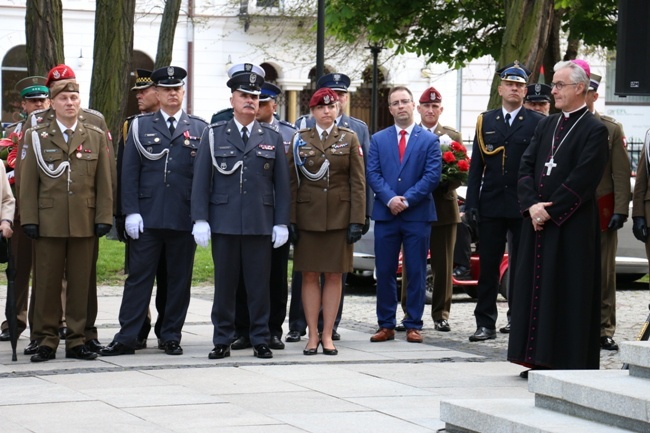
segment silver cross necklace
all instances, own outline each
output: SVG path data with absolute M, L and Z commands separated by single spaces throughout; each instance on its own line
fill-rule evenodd
M 571 127 L 567 133 L 562 139 L 556 149 L 555 140 L 560 121 L 562 120 L 563 113 L 558 119 L 554 132 L 552 140 L 552 151 L 550 160 L 543 165 L 547 168 L 546 175 L 550 175 L 552 171 L 557 165 L 554 161 L 554 157 L 557 152 L 566 139 L 572 131 L 573 129 L 580 121 L 586 114 L 589 110 L 585 110 L 585 111 Z

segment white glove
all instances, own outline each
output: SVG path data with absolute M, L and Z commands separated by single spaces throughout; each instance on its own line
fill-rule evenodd
M 288 240 L 289 232 L 288 234 L 288 229 L 286 225 L 274 225 L 273 228 L 272 236 L 273 248 L 278 248 L 285 244 Z
M 14 178 L 15 176 L 15 170 L 13 170 L 7 173 L 7 179 L 10 180 Z
M 125 228 L 130 238 L 137 240 L 139 237 L 139 233 L 143 233 L 143 220 L 140 214 L 136 213 L 127 215 L 125 222 Z
M 195 222 L 193 228 L 192 233 L 194 237 L 196 244 L 202 247 L 207 247 L 209 243 L 211 236 L 211 230 L 208 222 L 204 220 L 200 220 Z
M 444 134 L 439 137 L 440 146 L 441 145 L 445 145 L 449 146 L 453 140 L 452 140 L 450 136 L 446 134 Z

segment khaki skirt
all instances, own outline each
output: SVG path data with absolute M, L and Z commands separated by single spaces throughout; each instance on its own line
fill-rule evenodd
M 322 232 L 306 231 L 299 231 L 299 240 L 297 244 L 294 248 L 294 271 L 307 272 L 318 272 L 345 273 L 353 271 L 353 245 L 347 243 L 347 229 Z

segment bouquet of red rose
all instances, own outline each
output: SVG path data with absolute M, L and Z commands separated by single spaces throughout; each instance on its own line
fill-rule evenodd
M 467 150 L 462 144 L 455 141 L 448 140 L 448 142 L 441 137 L 442 169 L 441 182 L 445 182 L 456 181 L 465 184 L 467 180 L 470 163 L 470 159 L 467 155 Z
M 4 164 L 6 170 L 10 185 L 13 185 L 15 181 L 13 174 L 13 170 L 15 167 L 16 158 L 17 154 L 18 144 L 21 136 L 13 132 L 6 138 L 0 139 L 0 158 Z

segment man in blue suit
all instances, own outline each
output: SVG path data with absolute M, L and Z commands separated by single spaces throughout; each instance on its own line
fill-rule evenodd
M 396 274 L 400 249 L 403 244 L 406 270 L 408 276 L 406 317 L 403 322 L 407 331 L 407 342 L 422 343 L 422 337 L 420 333 L 425 302 L 425 287 L 426 269 L 431 223 L 437 219 L 432 193 L 440 181 L 441 169 L 441 155 L 438 137 L 415 124 L 413 114 L 415 105 L 411 91 L 405 87 L 394 87 L 389 93 L 389 109 L 395 120 L 395 126 L 384 129 L 372 136 L 367 162 L 367 181 L 375 194 L 372 217 L 375 221 L 375 242 L 377 285 L 377 313 L 379 329 L 370 339 L 371 343 L 395 339 L 396 311 L 398 303 Z

